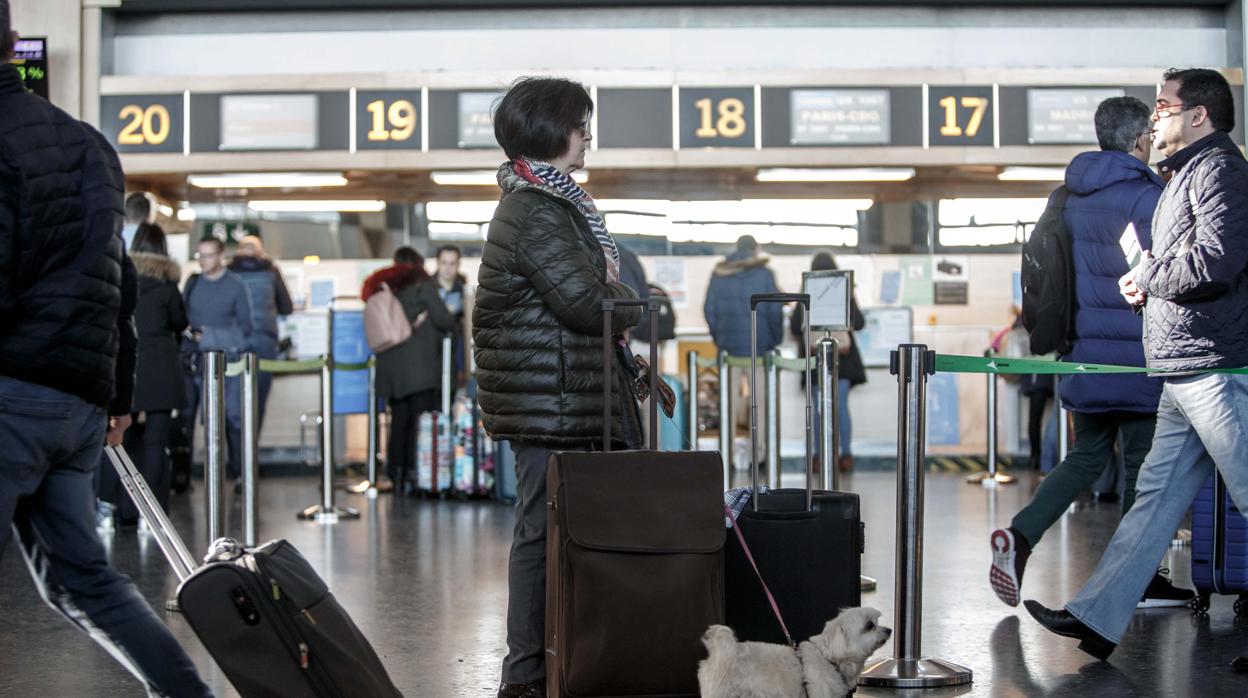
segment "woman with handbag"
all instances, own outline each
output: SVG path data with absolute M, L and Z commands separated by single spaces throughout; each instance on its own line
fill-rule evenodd
M 852 421 L 849 408 L 849 393 L 852 388 L 867 381 L 866 371 L 852 331 L 832 333 L 838 344 L 838 400 L 840 440 L 837 462 L 839 470 L 843 473 L 853 470 L 852 442 Z M 817 451 L 820 440 L 821 418 L 818 380 L 812 371 L 806 382 L 812 392 L 814 436 Z M 839 269 L 835 260 L 830 252 L 820 251 L 814 255 L 811 266 L 812 271 Z M 803 307 L 798 304 L 792 316 L 790 329 L 801 347 L 805 320 Z M 850 323 L 853 331 L 862 330 L 865 326 L 865 319 L 851 293 L 851 312 Z M 804 357 L 813 353 L 815 347 L 801 348 L 799 353 Z M 816 456 L 816 468 L 819 461 Z
M 494 117 L 495 135 L 509 159 L 499 168 L 498 179 L 503 195 L 490 224 L 482 261 L 472 327 L 484 429 L 494 440 L 511 440 L 518 476 L 515 535 L 510 555 L 507 642 L 499 698 L 545 698 L 546 469 L 550 452 L 600 449 L 603 436 L 603 299 L 636 299 L 635 291 L 619 281 L 620 253 L 592 199 L 570 176 L 584 165 L 593 102 L 583 85 L 563 79 L 528 78 L 514 84 L 500 102 Z M 629 448 L 640 443 L 640 419 L 630 382 L 638 375 L 636 366 L 626 366 L 620 336 L 641 317 L 638 307 L 619 307 L 612 316 L 619 370 L 613 371 L 612 442 Z

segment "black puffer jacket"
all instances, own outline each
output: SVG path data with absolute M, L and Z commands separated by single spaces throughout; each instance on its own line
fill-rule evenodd
M 473 318 L 480 401 L 486 431 L 494 438 L 580 448 L 602 443 L 603 407 L 602 301 L 607 298 L 633 299 L 637 296 L 626 284 L 606 281 L 604 252 L 581 213 L 570 203 L 534 189 L 521 189 L 504 197 L 495 212 L 484 249 Z M 612 436 L 615 442 L 630 443 L 633 427 L 623 415 L 626 404 L 635 419 L 636 404 L 615 370 Z M 636 324 L 641 312 L 636 307 L 618 308 L 613 315 L 613 332 L 619 333 Z
M 1137 285 L 1146 293 L 1145 346 L 1149 367 L 1177 370 L 1248 366 L 1248 163 L 1227 134 L 1221 131 L 1198 141 L 1159 164 L 1177 172 L 1163 190 L 1153 221 L 1153 259 L 1146 259 L 1136 275 Z
M 188 319 L 178 284 L 181 277 L 181 269 L 178 263 L 163 255 L 135 252 L 132 256 L 139 278 L 139 293 L 135 316 L 138 335 L 138 369 L 135 384 L 133 406 L 134 412 L 185 409 L 188 400 L 179 346 L 179 337 L 188 326 Z
M 26 90 L 15 67 L 0 64 L 0 374 L 73 394 L 116 415 L 131 413 L 136 338 L 132 318 L 137 292 L 133 265 L 125 253 L 120 235 L 124 181 L 116 154 L 98 132 Z

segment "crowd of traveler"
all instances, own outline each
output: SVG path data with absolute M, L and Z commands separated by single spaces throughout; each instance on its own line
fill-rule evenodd
M 103 446 L 125 444 L 166 509 L 171 486 L 167 440 L 177 419 L 193 430 L 203 383 L 202 351 L 279 357 L 278 317 L 293 312 L 291 295 L 259 236 L 240 238 L 228 264 L 226 242 L 210 236 L 197 243 L 198 272 L 185 281 L 145 193 L 127 196 L 118 156 L 97 131 L 27 91 L 9 58 L 14 47 L 7 0 L 0 0 L 0 442 L 0 554 L 13 538 L 46 602 L 102 645 L 154 695 L 210 696 L 190 659 L 128 579 L 112 568 L 95 529 L 96 497 L 119 505 L 114 516 L 124 526 L 138 518 L 103 456 Z M 1043 626 L 1105 660 L 1120 642 L 1136 607 L 1183 605 L 1193 594 L 1174 586 L 1158 567 L 1174 532 L 1209 474 L 1219 472 L 1236 502 L 1248 503 L 1248 377 L 1208 370 L 1248 366 L 1248 163 L 1229 136 L 1235 110 L 1228 82 L 1214 70 L 1167 71 L 1153 109 L 1132 97 L 1109 98 L 1096 109 L 1095 124 L 1100 150 L 1076 156 L 1066 171 L 1063 217 L 1071 236 L 1075 289 L 1074 338 L 1064 362 L 1127 364 L 1172 372 L 1163 379 L 1136 374 L 1075 376 L 1061 382 L 1058 397 L 1074 417 L 1075 445 L 1009 525 L 992 533 L 991 585 L 1005 603 L 1017 606 L 1026 562 L 1048 528 L 1111 462 L 1118 441 L 1126 473 L 1121 520 L 1096 570 L 1071 602 L 1057 611 L 1028 600 L 1025 607 Z M 483 428 L 514 451 L 518 481 L 500 698 L 545 697 L 547 465 L 551 452 L 640 447 L 643 432 L 638 388 L 650 368 L 637 363 L 627 345 L 643 314 L 636 306 L 617 307 L 605 339 L 602 301 L 638 299 L 650 293 L 639 259 L 615 242 L 592 196 L 571 177 L 585 165 L 594 101 L 581 83 L 552 78 L 527 78 L 513 84 L 495 109 L 493 130 L 508 159 L 496 172 L 501 194 L 485 243 L 475 298 L 460 270 L 460 249 L 438 248 L 433 276 L 418 251 L 406 246 L 363 283 L 362 298 L 392 292 L 412 330 L 409 338 L 377 356 L 377 390 L 392 413 L 386 468 L 399 493 L 413 490 L 418 418 L 440 404 L 442 338 L 451 336 L 456 388 L 469 383 L 471 336 Z M 747 234 L 712 273 L 703 310 L 716 347 L 736 357 L 773 350 L 785 340 L 783 313 L 777 304 L 760 307 L 756 339 L 750 340 L 750 295 L 780 290 L 758 242 Z M 841 346 L 841 470 L 851 469 L 849 391 L 867 378 L 853 334 Z M 239 378 L 226 379 L 228 475 L 241 476 Z M 1132 230 L 1144 255 L 1134 268 L 1121 251 Z M 812 270 L 837 269 L 832 254 L 818 253 Z M 614 366 L 611 385 L 604 386 L 604 338 Z M 1148 167 L 1153 147 L 1164 153 L 1159 175 Z M 865 321 L 854 299 L 850 325 L 861 330 Z M 799 310 L 789 329 L 799 337 L 804 317 Z M 271 384 L 261 379 L 261 414 Z

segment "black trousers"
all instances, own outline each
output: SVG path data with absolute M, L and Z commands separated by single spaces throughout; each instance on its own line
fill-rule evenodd
M 397 484 L 406 480 L 414 480 L 417 451 L 418 421 L 421 413 L 438 410 L 439 391 L 435 389 L 418 392 L 402 398 L 393 398 L 389 401 L 390 411 L 390 430 L 387 448 L 386 471 L 391 480 Z
M 168 507 L 171 485 L 171 464 L 167 449 L 172 420 L 171 411 L 146 412 L 145 422 L 139 423 L 139 414 L 133 415 L 134 423 L 125 433 L 123 445 L 154 494 L 163 510 L 168 511 Z M 120 521 L 131 523 L 137 522 L 139 511 L 125 491 L 113 465 L 106 457 L 101 457 L 98 469 L 98 497 L 117 506 L 117 516 Z

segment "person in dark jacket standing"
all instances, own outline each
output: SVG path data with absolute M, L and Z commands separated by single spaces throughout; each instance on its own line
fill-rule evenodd
M 162 507 L 167 511 L 171 484 L 171 465 L 166 448 L 172 424 L 172 411 L 186 409 L 186 395 L 183 389 L 183 367 L 180 356 L 179 339 L 188 322 L 178 284 L 181 278 L 181 266 L 168 257 L 166 237 L 160 226 L 143 223 L 136 229 L 131 254 L 138 276 L 138 298 L 135 313 L 138 341 L 137 367 L 132 410 L 132 427 L 126 432 L 124 444 Z M 110 462 L 102 461 L 100 467 L 101 498 L 120 506 L 115 512 L 122 526 L 136 524 L 140 513 L 122 489 L 120 480 Z
M 279 343 L 277 321 L 278 316 L 289 316 L 293 311 L 293 304 L 280 270 L 266 254 L 261 240 L 258 236 L 250 235 L 241 239 L 228 269 L 242 279 L 247 286 L 252 308 L 252 331 L 251 348 L 260 359 L 277 359 Z M 258 428 L 263 426 L 268 396 L 271 389 L 273 377 L 271 373 L 262 370 L 258 377 Z
M 840 437 L 837 467 L 842 473 L 853 470 L 852 441 L 852 420 L 849 408 L 849 393 L 852 388 L 867 381 L 866 371 L 853 332 L 862 330 L 865 326 L 865 319 L 854 297 L 851 294 L 851 305 L 849 341 L 848 347 L 838 347 L 838 404 Z M 822 426 L 820 394 L 816 374 L 812 371 L 808 377 L 807 386 L 812 391 L 813 421 L 814 428 L 813 437 L 817 452 L 820 442 L 820 430 Z M 797 304 L 790 320 L 790 331 L 797 340 L 799 348 L 799 358 L 805 358 L 808 350 L 803 347 L 805 312 L 802 304 Z M 831 252 L 821 251 L 814 255 L 811 266 L 812 271 L 839 269 Z
M 1131 96 L 1105 99 L 1095 111 L 1095 125 L 1101 151 L 1078 154 L 1066 169 L 1065 185 L 1070 194 L 1062 214 L 1071 238 L 1076 299 L 1072 345 L 1063 362 L 1145 365 L 1141 319 L 1116 291 L 1118 279 L 1130 269 L 1122 240 L 1126 239 L 1138 249 L 1149 249 L 1152 241 L 1152 217 L 1163 183 L 1149 168 L 1151 123 L 1148 105 Z M 1015 515 L 1010 527 L 994 531 L 989 538 L 994 553 L 989 580 L 1001 601 L 1016 607 L 1026 560 L 1047 529 L 1060 518 L 1080 493 L 1094 484 L 1113 458 L 1115 441 L 1121 437 L 1125 479 L 1121 512 L 1128 512 L 1134 504 L 1137 474 L 1151 446 L 1162 381 L 1142 374 L 1062 376 L 1059 397 L 1074 417 L 1075 440 L 1065 459 L 1047 476 L 1030 503 Z M 1176 588 L 1158 571 L 1139 604 L 1142 608 L 1183 606 L 1192 600 L 1193 592 Z
M 518 476 L 515 534 L 510 556 L 507 625 L 508 652 L 503 665 L 499 698 L 545 697 L 546 471 L 551 451 L 599 449 L 603 435 L 603 299 L 636 299 L 636 294 L 619 280 L 620 256 L 591 197 L 569 175 L 584 166 L 593 102 L 582 84 L 560 79 L 530 78 L 515 83 L 500 102 L 494 118 L 495 134 L 509 160 L 499 168 L 498 179 L 503 195 L 493 217 L 483 255 L 473 319 L 480 401 L 486 432 L 496 440 L 511 440 Z M 620 369 L 613 372 L 612 440 L 629 447 L 638 443 L 640 433 L 636 402 Z M 611 317 L 615 339 L 638 321 L 639 309 L 621 307 Z
M 455 328 L 455 320 L 439 297 L 436 284 L 425 270 L 423 258 L 411 247 L 396 249 L 393 266 L 379 270 L 366 279 L 361 295 L 366 302 L 384 282 L 399 301 L 414 331 L 406 341 L 377 354 L 376 386 L 378 397 L 388 400 L 391 412 L 389 441 L 387 451 L 386 468 L 398 494 L 409 493 L 415 484 L 414 472 L 419 418 L 422 413 L 439 410 L 442 381 L 442 339 Z
M 466 386 L 467 352 L 465 332 L 466 328 L 465 321 L 468 298 L 466 287 L 466 278 L 459 272 L 462 255 L 460 248 L 454 245 L 442 245 L 436 252 L 437 268 L 436 277 L 438 294 L 455 321 L 455 327 L 452 334 L 453 358 L 452 367 L 454 379 L 453 385 L 458 388 Z
M 718 349 L 732 356 L 749 356 L 751 351 L 750 342 L 750 295 L 778 292 L 773 271 L 767 266 L 768 258 L 763 255 L 754 237 L 745 234 L 736 242 L 736 251 L 716 266 L 709 284 L 704 305 L 704 313 L 710 333 Z M 756 350 L 760 356 L 777 347 L 783 340 L 783 310 L 779 304 L 766 304 L 758 307 L 758 333 Z
M 1100 659 L 1107 659 L 1129 626 L 1136 605 L 1148 585 L 1176 530 L 1203 485 L 1216 470 L 1223 478 L 1232 498 L 1242 508 L 1248 501 L 1248 376 L 1202 371 L 1248 366 L 1248 163 L 1228 133 L 1234 126 L 1234 104 L 1230 87 L 1222 75 L 1210 69 L 1168 70 L 1153 112 L 1153 144 L 1167 157 L 1159 163 L 1163 174 L 1171 174 L 1154 215 L 1151 245 L 1141 262 L 1118 281 L 1126 303 L 1143 307 L 1147 366 L 1179 373 L 1166 378 L 1160 398 L 1152 447 L 1139 472 L 1135 504 L 1122 519 L 1097 568 L 1077 596 L 1060 611 L 1029 600 L 1025 604 L 1032 616 L 1053 633 L 1081 640 L 1079 648 Z
M 190 659 L 129 579 L 114 570 L 94 529 L 93 474 L 105 444 L 120 444 L 130 421 L 136 346 L 133 316 L 137 293 L 134 270 L 121 241 L 123 176 L 116 154 L 98 132 L 28 91 L 11 60 L 16 33 L 11 30 L 8 0 L 0 0 L 0 445 L 0 553 L 13 534 L 46 603 L 110 652 L 154 696 L 211 696 Z

